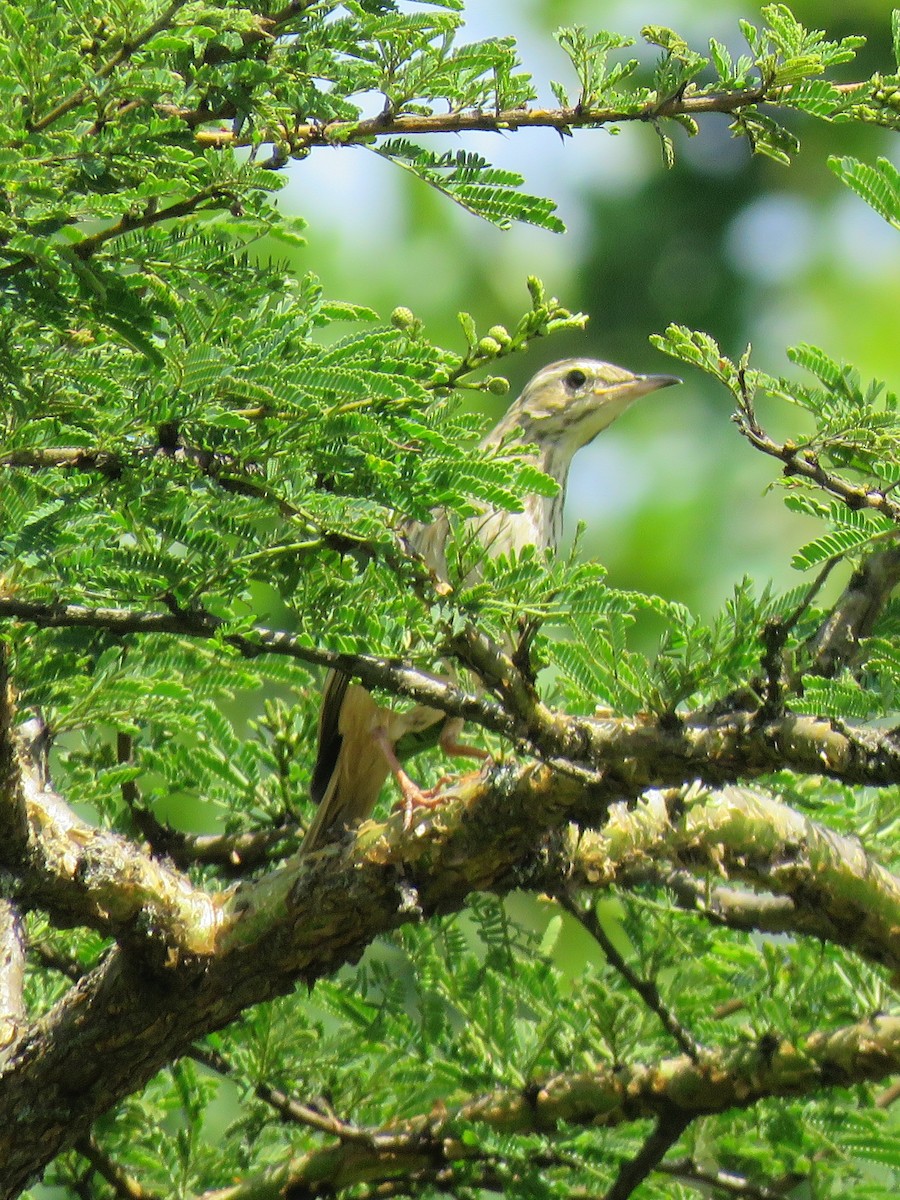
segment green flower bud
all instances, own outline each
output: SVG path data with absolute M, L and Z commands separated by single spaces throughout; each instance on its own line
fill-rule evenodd
M 481 339 L 478 344 L 478 349 L 481 354 L 488 357 L 494 357 L 500 354 L 502 350 L 501 344 L 494 338 L 490 336 L 486 336 Z
M 488 332 L 489 336 L 496 340 L 504 348 L 510 345 L 512 339 L 507 329 L 502 325 L 494 325 Z
M 391 315 L 391 322 L 393 326 L 399 329 L 407 329 L 411 328 L 417 324 L 417 320 L 412 311 L 407 307 L 400 306 L 394 309 Z
M 508 393 L 509 389 L 509 380 L 503 377 L 490 377 L 484 384 L 486 390 L 491 394 L 500 396 Z

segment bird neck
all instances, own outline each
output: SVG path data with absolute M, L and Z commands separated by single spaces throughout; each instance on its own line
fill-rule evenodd
M 547 444 L 539 444 L 536 459 L 536 465 L 546 474 L 552 477 L 558 484 L 561 492 L 565 492 L 570 465 L 574 456 L 571 447 L 561 442 L 551 442 Z
M 537 425 L 520 412 L 511 409 L 507 416 L 486 440 L 484 444 L 496 444 L 501 441 L 514 448 L 534 447 L 527 456 L 533 464 L 556 481 L 559 490 L 550 497 L 534 494 L 526 497 L 524 507 L 534 536 L 527 539 L 539 545 L 555 549 L 561 543 L 563 524 L 563 513 L 569 469 L 575 453 L 582 443 L 569 437 L 545 438 L 540 436 Z
M 525 499 L 525 508 L 533 525 L 539 533 L 537 544 L 556 549 L 562 540 L 564 507 L 568 474 L 573 455 L 569 447 L 560 443 L 543 443 L 537 442 L 537 453 L 529 456 L 536 466 L 544 473 L 554 479 L 558 486 L 557 492 L 551 496 L 532 494 Z

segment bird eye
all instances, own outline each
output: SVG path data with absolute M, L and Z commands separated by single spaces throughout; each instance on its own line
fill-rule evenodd
M 573 369 L 567 373 L 564 379 L 564 383 L 568 391 L 574 392 L 580 389 L 584 385 L 587 380 L 587 376 L 584 371 L 577 369 Z

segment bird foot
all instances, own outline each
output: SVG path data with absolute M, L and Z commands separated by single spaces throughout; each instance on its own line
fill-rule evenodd
M 404 815 L 403 830 L 408 831 L 412 828 L 414 821 L 414 814 L 416 809 L 433 809 L 439 807 L 444 801 L 443 795 L 439 794 L 447 783 L 451 781 L 451 777 L 443 777 L 434 787 L 427 789 L 421 789 L 407 775 L 406 780 L 402 782 L 398 779 L 403 797 L 394 805 L 392 812 L 402 811 Z

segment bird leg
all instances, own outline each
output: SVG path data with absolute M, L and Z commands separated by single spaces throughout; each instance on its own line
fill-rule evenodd
M 491 758 L 490 753 L 482 748 L 460 741 L 459 736 L 463 727 L 463 721 L 458 718 L 448 718 L 444 723 L 439 739 L 439 745 L 441 749 L 447 756 L 456 757 L 468 757 L 483 761 Z
M 471 758 L 484 762 L 491 759 L 491 754 L 482 748 L 459 740 L 458 736 L 462 729 L 463 721 L 455 718 L 448 718 L 444 723 L 438 742 L 440 749 L 446 756 Z M 421 790 L 421 795 L 432 805 L 444 788 L 457 777 L 446 774 L 441 776 L 431 788 Z
M 441 790 L 452 780 L 453 776 L 443 776 L 431 789 L 420 788 L 405 771 L 396 755 L 393 742 L 387 730 L 379 726 L 372 730 L 372 739 L 381 751 L 400 790 L 402 799 L 395 809 L 401 808 L 404 813 L 404 830 L 412 828 L 414 809 L 419 808 L 436 808 L 442 801 Z M 447 756 L 468 757 L 484 761 L 491 757 L 487 750 L 457 740 L 464 721 L 449 717 L 444 723 L 438 744 Z
M 400 790 L 402 798 L 401 805 L 404 815 L 404 830 L 410 830 L 413 822 L 413 812 L 416 807 L 433 808 L 436 803 L 435 798 L 425 793 L 404 770 L 395 753 L 393 743 L 387 731 L 379 726 L 372 730 L 372 739 L 381 751 Z

